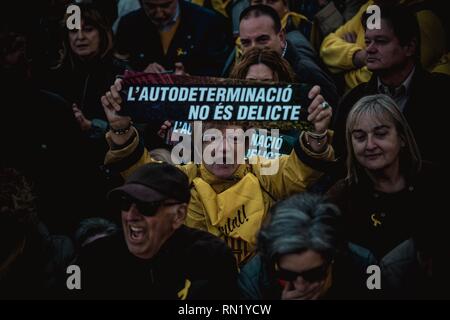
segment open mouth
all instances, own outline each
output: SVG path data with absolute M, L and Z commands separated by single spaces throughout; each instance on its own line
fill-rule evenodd
M 143 241 L 145 233 L 143 228 L 133 226 L 129 226 L 129 237 L 132 242 L 137 243 Z

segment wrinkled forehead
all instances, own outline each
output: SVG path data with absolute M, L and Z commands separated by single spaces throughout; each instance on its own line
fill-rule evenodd
M 395 37 L 395 34 L 393 29 L 391 25 L 387 20 L 383 19 L 381 19 L 380 29 L 376 28 L 372 29 L 366 28 L 365 34 L 366 38 L 369 37 L 369 38 L 380 37 L 382 36 L 391 38 Z

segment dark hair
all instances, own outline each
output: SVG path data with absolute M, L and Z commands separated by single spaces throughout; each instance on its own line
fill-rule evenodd
M 85 24 L 91 25 L 98 30 L 100 38 L 99 51 L 99 56 L 103 58 L 105 56 L 110 52 L 113 46 L 113 36 L 110 22 L 108 20 L 105 16 L 101 14 L 97 7 L 91 4 L 81 3 L 77 5 L 80 7 L 81 14 L 81 18 Z M 69 15 L 66 15 L 61 23 L 61 25 L 64 31 L 64 51 L 59 62 L 56 67 L 60 67 L 64 62 L 68 58 L 72 60 L 73 58 L 68 39 L 69 31 L 66 26 L 66 21 Z
M 279 82 L 285 82 L 290 83 L 295 82 L 296 76 L 289 63 L 275 51 L 269 48 L 264 48 L 254 47 L 244 53 L 239 63 L 234 66 L 230 74 L 230 78 L 241 79 L 245 79 L 249 70 L 251 66 L 258 64 L 263 64 L 270 68 L 272 72 L 276 74 Z
M 253 5 L 255 6 L 250 6 L 243 10 L 241 14 L 240 13 L 239 22 L 240 22 L 245 19 L 247 19 L 253 17 L 266 16 L 270 17 L 273 21 L 274 25 L 274 30 L 278 33 L 282 30 L 280 16 L 279 18 L 278 14 L 272 7 L 264 5 Z
M 417 45 L 416 46 L 415 58 L 417 59 L 420 55 L 420 29 L 416 15 L 412 10 L 403 5 L 385 5 L 380 7 L 380 18 L 386 22 L 393 31 L 393 32 L 398 39 L 400 44 L 403 46 L 415 40 Z M 364 13 L 361 18 L 362 24 L 365 31 L 367 28 L 367 21 L 370 15 L 369 13 Z
M 89 218 L 81 221 L 75 233 L 74 240 L 75 238 L 75 243 L 78 249 L 84 246 L 87 241 L 91 238 L 98 236 L 109 236 L 119 231 L 117 225 L 110 221 L 99 217 Z

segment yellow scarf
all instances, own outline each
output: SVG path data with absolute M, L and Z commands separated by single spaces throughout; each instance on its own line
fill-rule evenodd
M 228 17 L 228 15 L 226 11 L 226 8 L 232 0 L 211 0 L 211 4 L 214 9 L 215 10 L 220 13 L 226 17 Z M 191 2 L 200 6 L 204 6 L 205 0 L 191 0 Z
M 255 175 L 248 173 L 238 182 L 229 188 L 217 194 L 212 187 L 200 177 L 195 178 L 193 182 L 201 201 L 205 211 L 211 222 L 211 228 L 210 232 L 224 239 L 231 248 L 236 257 L 238 264 L 248 259 L 254 252 L 256 245 L 256 237 L 261 227 L 265 214 L 263 197 L 259 181 Z
M 296 12 L 290 11 L 291 12 L 287 12 L 281 20 L 281 24 L 283 29 L 285 29 L 287 25 L 288 19 L 291 18 L 291 20 L 295 27 L 298 28 L 300 24 L 304 21 L 309 22 L 308 18 L 305 16 L 301 14 Z
M 160 33 L 161 44 L 163 48 L 164 54 L 167 54 L 167 52 L 170 46 L 174 36 L 177 30 L 180 23 L 180 18 L 178 17 L 175 24 L 165 31 L 162 31 L 158 32 Z M 178 52 L 177 50 L 177 54 L 180 55 Z

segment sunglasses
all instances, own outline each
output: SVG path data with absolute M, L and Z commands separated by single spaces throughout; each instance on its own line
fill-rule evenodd
M 313 282 L 317 282 L 322 280 L 326 277 L 327 273 L 330 263 L 326 263 L 318 267 L 306 271 L 300 272 L 296 272 L 280 268 L 277 264 L 276 267 L 276 274 L 278 279 L 290 282 L 295 281 L 298 277 L 302 277 L 302 279 L 306 281 L 311 283 Z
M 147 217 L 151 217 L 156 215 L 159 208 L 162 207 L 170 206 L 183 203 L 181 202 L 174 202 L 166 203 L 165 200 L 149 202 L 146 202 L 138 200 L 126 195 L 122 195 L 116 200 L 121 211 L 127 211 L 131 208 L 132 204 L 135 204 L 138 210 L 142 215 Z

